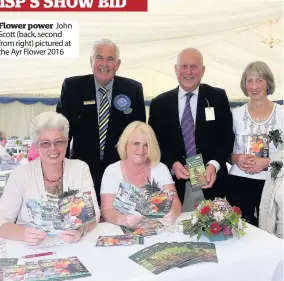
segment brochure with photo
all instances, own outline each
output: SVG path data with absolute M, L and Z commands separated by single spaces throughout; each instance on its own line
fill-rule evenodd
M 157 183 L 153 180 L 153 183 L 149 182 L 144 188 L 138 188 L 126 182 L 121 183 L 120 185 L 113 204 L 116 209 L 122 214 L 141 215 L 148 217 L 162 218 L 170 211 L 172 204 L 173 198 L 175 193 L 174 191 L 162 190 L 158 187 Z
M 144 237 L 139 236 L 123 235 L 114 235 L 112 236 L 99 236 L 97 241 L 96 246 L 106 246 L 104 247 L 113 246 L 128 246 L 138 244 L 144 244 Z
M 95 220 L 95 212 L 93 202 L 90 193 L 78 193 L 65 197 L 61 199 L 57 202 L 51 201 L 40 201 L 31 199 L 26 202 L 29 218 L 32 226 L 43 230 L 49 233 L 49 235 L 56 235 L 59 231 L 69 229 L 78 229 L 83 226 Z
M 188 168 L 189 175 L 192 188 L 193 189 L 198 189 L 208 184 L 206 178 L 206 172 L 202 156 L 201 154 L 197 154 L 197 155 L 187 158 L 186 161 Z

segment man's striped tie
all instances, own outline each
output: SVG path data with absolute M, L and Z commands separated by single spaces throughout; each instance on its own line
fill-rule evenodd
M 195 133 L 194 119 L 193 118 L 190 105 L 190 100 L 193 95 L 193 93 L 187 93 L 186 96 L 187 98 L 184 111 L 181 122 L 181 128 L 185 146 L 186 156 L 189 157 L 196 155 Z
M 99 90 L 100 94 L 101 92 L 101 97 L 99 113 L 99 132 L 100 152 L 100 158 L 102 161 L 104 152 L 106 138 L 108 125 L 110 112 L 110 108 L 109 101 L 108 101 L 106 93 L 107 93 L 107 89 L 105 87 L 101 87 Z

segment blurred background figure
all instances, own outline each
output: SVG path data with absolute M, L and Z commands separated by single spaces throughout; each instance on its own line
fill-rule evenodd
M 284 185 L 283 170 L 283 150 L 279 150 L 274 154 L 273 161 L 269 169 L 267 178 L 265 182 L 264 188 L 262 194 L 260 206 L 259 225 L 260 228 L 273 234 L 283 239 L 283 189 Z M 278 169 L 278 173 L 276 175 L 276 169 Z
M 23 157 L 23 154 L 21 153 L 12 155 L 12 156 L 6 151 L 7 137 L 5 133 L 6 132 L 0 131 L 0 158 L 4 161 L 11 164 L 19 162 Z

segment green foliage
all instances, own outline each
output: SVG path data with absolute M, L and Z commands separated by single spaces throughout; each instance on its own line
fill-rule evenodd
M 283 142 L 280 131 L 277 129 L 278 130 L 274 130 L 270 131 L 268 137 L 269 135 L 269 141 L 272 142 L 273 142 L 274 146 L 275 144 L 276 149 L 279 143 L 282 144 L 283 144 Z
M 160 189 L 158 185 L 158 182 L 155 182 L 155 179 L 153 179 L 152 184 L 149 178 L 148 180 L 148 183 L 144 186 L 146 190 L 146 195 L 150 195 L 152 194 L 160 191 Z
M 77 194 L 79 191 L 80 190 L 69 190 L 62 193 L 62 194 L 58 196 L 60 200 L 61 199 L 62 199 L 69 196 Z
M 283 166 L 283 162 L 281 161 L 274 161 L 270 163 L 271 168 L 270 172 L 271 170 L 271 177 L 274 182 L 275 182 L 276 179 L 278 174 Z

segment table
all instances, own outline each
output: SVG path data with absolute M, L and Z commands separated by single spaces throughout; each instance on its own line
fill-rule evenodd
M 166 231 L 154 236 L 145 238 L 145 244 L 125 247 L 95 247 L 96 239 L 99 235 L 109 235 L 122 234 L 121 227 L 107 223 L 100 223 L 94 230 L 89 233 L 78 243 L 72 245 L 68 244 L 61 245 L 53 248 L 32 251 L 28 249 L 25 243 L 16 241 L 7 241 L 7 251 L 8 257 L 17 257 L 36 252 L 56 251 L 58 257 L 77 256 L 92 274 L 92 277 L 77 279 L 88 281 L 136 281 L 140 280 L 145 281 L 159 280 L 164 281 L 204 281 L 208 280 L 228 281 L 270 281 L 274 273 L 277 266 L 283 258 L 283 240 L 276 237 L 249 224 L 247 230 L 247 235 L 239 240 L 235 237 L 226 241 L 215 242 L 219 263 L 202 263 L 188 266 L 182 269 L 177 268 L 173 268 L 158 275 L 153 274 L 129 259 L 128 257 L 141 249 L 159 242 L 182 241 L 196 241 L 196 237 L 190 238 L 181 232 L 174 232 Z M 183 213 L 179 220 L 185 219 L 189 217 L 189 213 Z M 208 238 L 202 237 L 200 241 L 208 242 Z

